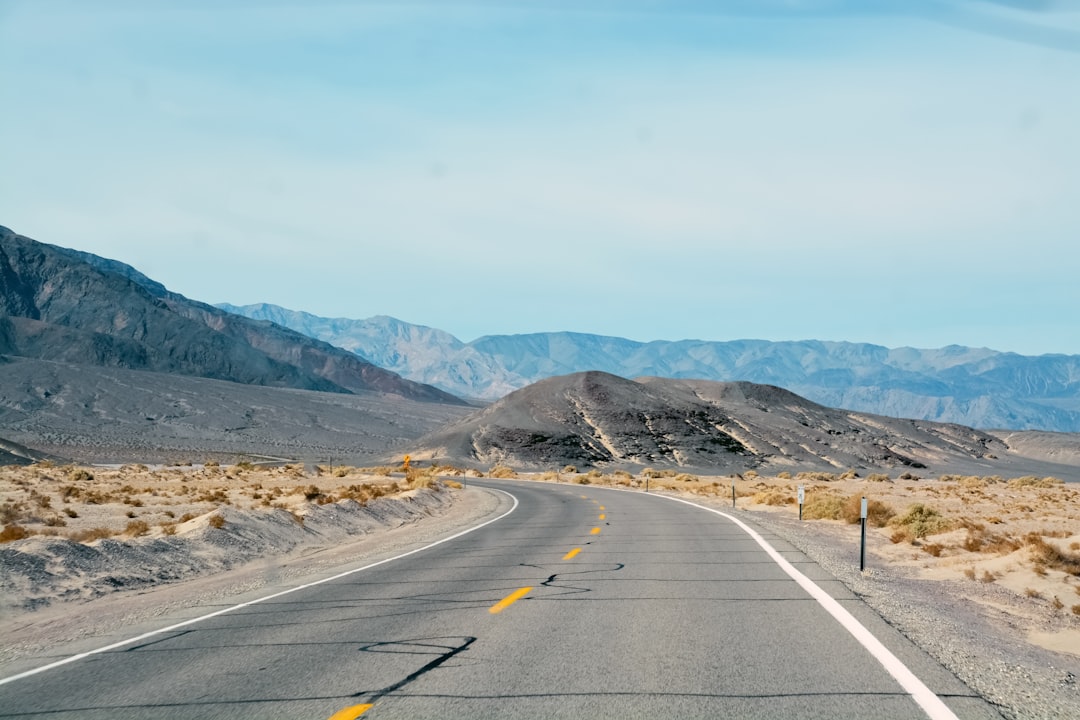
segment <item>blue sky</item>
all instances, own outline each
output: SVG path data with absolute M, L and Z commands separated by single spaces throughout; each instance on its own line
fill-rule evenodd
M 1080 4 L 905 2 L 384 2 L 77 2 L 0 0 L 0 223 L 36 239 L 126 261 L 179 293 L 208 302 L 268 302 L 332 317 L 392 316 L 446 330 L 467 341 L 484 334 L 571 330 L 639 339 L 824 339 L 934 348 L 954 343 L 1027 353 L 1080 353 Z

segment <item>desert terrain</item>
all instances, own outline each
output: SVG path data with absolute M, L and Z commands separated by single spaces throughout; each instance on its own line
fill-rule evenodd
M 0 510 L 3 522 L 0 549 L 1 631 L 6 639 L 0 663 L 26 660 L 52 646 L 107 629 L 107 617 L 118 623 L 146 615 L 139 599 L 162 590 L 174 603 L 195 602 L 209 582 L 222 595 L 313 570 L 312 559 L 343 561 L 344 551 L 362 540 L 371 551 L 390 543 L 403 527 L 435 532 L 448 523 L 460 525 L 484 515 L 484 494 L 461 489 L 470 476 L 508 477 L 680 495 L 711 506 L 731 509 L 734 486 L 736 514 L 793 542 L 854 590 L 874 608 L 1011 717 L 1060 717 L 1080 708 L 1076 677 L 1080 672 L 1080 486 L 1047 477 L 939 476 L 807 472 L 777 475 L 703 476 L 666 470 L 579 472 L 571 465 L 545 472 L 520 473 L 501 465 L 482 472 L 436 465 L 401 473 L 402 467 L 258 466 L 246 462 L 225 466 L 212 462 L 178 466 L 57 466 L 49 462 L 0 468 Z M 868 569 L 858 573 L 859 498 L 868 498 Z M 805 490 L 802 521 L 798 516 L 798 486 Z M 1034 687 L 1041 693 L 1037 702 L 1026 697 Z

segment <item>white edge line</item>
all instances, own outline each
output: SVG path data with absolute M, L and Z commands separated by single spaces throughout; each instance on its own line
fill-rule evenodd
M 801 587 L 812 597 L 864 647 L 904 689 L 932 720 L 959 720 L 952 710 L 932 691 L 900 660 L 846 609 L 823 589 L 802 573 L 789 562 L 758 533 L 739 519 L 722 511 L 672 496 L 646 493 L 651 496 L 685 504 L 716 514 L 729 520 L 745 532 Z M 644 495 L 638 491 L 594 486 L 595 489 L 628 492 Z
M 15 675 L 0 679 L 0 686 L 56 668 L 94 655 L 103 653 L 215 617 L 247 607 L 336 580 L 388 563 L 407 557 L 461 537 L 505 518 L 517 509 L 519 503 L 516 497 L 504 491 L 493 488 L 485 488 L 509 496 L 513 501 L 513 505 L 508 511 L 497 517 L 483 523 L 419 548 L 357 568 L 352 569 L 317 581 L 307 583 L 184 621 L 99 648 L 71 656 Z

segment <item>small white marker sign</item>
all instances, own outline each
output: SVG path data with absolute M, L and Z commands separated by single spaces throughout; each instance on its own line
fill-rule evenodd
M 798 488 L 798 503 L 803 506 L 805 499 L 805 486 L 801 485 Z
M 865 497 L 861 499 L 861 516 L 860 514 L 861 519 L 867 519 L 867 500 Z

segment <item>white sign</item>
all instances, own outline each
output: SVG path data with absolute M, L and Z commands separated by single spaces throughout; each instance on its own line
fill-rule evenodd
M 861 519 L 867 519 L 867 500 L 865 497 L 861 499 Z
M 798 488 L 798 503 L 803 506 L 805 499 L 805 486 L 801 485 Z

